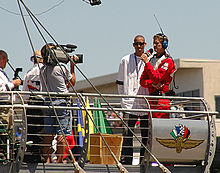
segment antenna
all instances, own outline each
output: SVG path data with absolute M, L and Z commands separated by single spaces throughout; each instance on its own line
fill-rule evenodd
M 175 73 L 174 71 L 174 76 L 172 80 L 173 82 L 171 84 L 171 90 L 175 89 L 173 88 L 177 89 L 180 87 L 176 86 L 175 79 Z M 162 27 L 161 27 L 159 22 L 155 14 L 154 13 L 154 18 L 155 18 L 160 30 L 163 35 L 165 35 L 162 29 Z M 168 49 L 168 47 L 166 50 L 170 56 L 170 53 Z
M 155 14 L 154 15 L 154 16 L 159 27 L 162 34 L 164 34 L 164 33 L 161 26 L 160 25 L 160 24 Z

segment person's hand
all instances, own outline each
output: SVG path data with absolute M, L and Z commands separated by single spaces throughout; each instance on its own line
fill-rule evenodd
M 65 83 L 68 89 L 69 87 L 70 89 L 71 85 L 67 80 Z
M 141 56 L 141 60 L 146 63 L 148 63 L 149 62 L 148 57 L 144 52 Z
M 79 61 L 79 57 L 75 55 L 74 54 L 71 58 L 70 69 L 71 69 L 71 73 L 74 73 L 74 65 L 77 63 L 75 63 L 78 59 Z
M 80 58 L 76 55 L 73 55 L 71 58 L 71 59 L 73 62 L 77 62 L 79 59 Z
M 164 85 L 165 84 L 161 84 L 161 82 L 160 82 L 156 84 L 152 84 L 152 86 L 156 88 L 157 90 L 161 89 Z
M 19 79 L 15 79 L 13 80 L 12 81 L 12 82 L 14 85 L 16 87 L 20 85 L 21 85 L 21 80 Z

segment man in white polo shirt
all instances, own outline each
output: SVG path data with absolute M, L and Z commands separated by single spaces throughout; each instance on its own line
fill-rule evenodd
M 134 53 L 124 56 L 121 61 L 119 66 L 118 77 L 116 82 L 118 85 L 118 93 L 122 95 L 136 96 L 137 95 L 148 95 L 148 89 L 140 86 L 140 78 L 142 73 L 144 69 L 144 63 L 141 59 L 141 55 L 144 53 L 144 49 L 146 45 L 145 38 L 141 35 L 137 35 L 134 39 L 133 48 L 134 46 L 135 51 Z M 147 130 L 148 123 L 148 119 L 147 112 L 143 113 L 137 112 L 125 112 L 123 117 L 128 126 L 133 130 L 136 123 L 140 116 L 140 124 L 142 141 L 145 145 L 147 141 L 148 129 Z M 133 158 L 133 135 L 129 129 L 125 128 L 123 135 L 124 136 L 122 152 L 121 163 L 123 164 L 127 164 L 131 165 Z M 147 108 L 147 104 L 143 98 L 122 98 L 121 107 L 127 109 L 142 109 Z M 140 153 L 142 161 L 145 151 L 142 146 Z

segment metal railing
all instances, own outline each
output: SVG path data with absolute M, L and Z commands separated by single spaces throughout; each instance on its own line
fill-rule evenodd
M 133 96 L 109 94 L 103 94 L 104 99 L 97 94 L 89 93 L 83 93 L 79 94 L 71 93 L 60 93 L 50 92 L 52 99 L 63 99 L 70 104 L 69 106 L 55 105 L 51 106 L 45 98 L 49 96 L 44 92 L 31 92 L 13 91 L 11 92 L 2 92 L 0 95 L 0 110 L 7 109 L 13 110 L 14 121 L 12 135 L 7 130 L 7 124 L 2 123 L 0 136 L 2 153 L 1 163 L 7 164 L 12 163 L 10 169 L 12 172 L 20 169 L 22 162 L 46 162 L 45 157 L 49 155 L 53 163 L 56 162 L 56 136 L 52 144 L 46 144 L 44 139 L 50 136 L 44 132 L 45 125 L 44 119 L 48 117 L 56 118 L 55 115 L 51 116 L 45 113 L 46 110 L 70 110 L 72 113 L 73 135 L 74 137 L 67 140 L 70 148 L 74 158 L 79 164 L 83 168 L 85 164 L 115 164 L 122 173 L 127 171 L 120 165 L 120 161 L 123 139 L 125 140 L 127 136 L 122 136 L 124 129 L 132 130 L 134 138 L 134 146 L 126 146 L 134 148 L 133 164 L 139 164 L 140 160 L 139 151 L 142 145 L 140 131 L 146 129 L 152 133 L 152 125 L 144 127 L 140 127 L 140 117 L 146 115 L 147 120 L 151 125 L 152 120 L 156 114 L 166 114 L 170 120 L 203 120 L 207 122 L 208 129 L 208 136 L 206 150 L 207 156 L 199 162 L 205 162 L 206 167 L 212 162 L 213 156 L 209 157 L 208 153 L 215 151 L 215 139 L 214 117 L 217 113 L 210 110 L 203 98 L 190 97 L 162 96 Z M 150 158 L 157 162 L 162 171 L 167 169 L 162 164 L 154 155 L 151 151 L 152 146 L 143 145 L 146 151 L 145 157 L 149 163 Z M 126 124 L 129 120 L 124 116 L 126 112 L 137 115 L 136 122 L 134 128 L 127 129 Z M 121 107 L 121 99 L 127 101 L 130 99 L 136 102 L 135 108 L 126 109 Z M 74 163 L 74 160 L 70 157 L 68 148 L 66 150 L 64 162 L 69 163 Z M 162 106 L 168 106 L 167 110 L 161 109 L 157 109 L 157 104 L 158 100 L 168 100 L 168 102 L 162 102 Z M 16 133 L 21 127 L 22 131 L 22 135 L 16 137 Z M 44 150 L 45 146 L 53 151 L 47 154 Z M 147 135 L 148 141 L 153 141 L 153 135 Z M 84 125 L 79 126 L 80 115 L 82 115 L 82 121 Z M 81 98 L 79 100 L 81 107 L 77 106 L 77 98 Z M 111 133 L 113 135 L 102 135 L 105 133 Z M 54 127 L 59 127 L 59 124 L 55 124 Z M 83 139 L 83 145 L 79 142 Z M 149 145 L 153 144 L 149 142 Z

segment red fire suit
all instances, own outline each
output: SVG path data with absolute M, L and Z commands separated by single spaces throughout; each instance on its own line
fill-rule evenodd
M 165 95 L 168 91 L 169 93 L 169 85 L 171 82 L 173 77 L 172 77 L 175 71 L 176 71 L 174 63 L 171 57 L 165 53 L 164 55 L 160 57 L 154 66 L 154 68 L 149 62 L 145 63 L 145 67 L 141 77 L 140 80 L 140 85 L 143 87 L 148 88 L 150 96 L 151 95 L 159 95 L 159 91 L 162 95 Z M 151 109 L 164 110 L 169 110 L 170 108 L 170 103 L 169 99 L 151 99 L 150 101 Z M 152 114 L 153 118 L 169 118 L 169 114 L 167 113 L 154 113 Z M 160 83 L 162 87 L 158 91 L 153 85 L 159 84 L 157 83 Z

